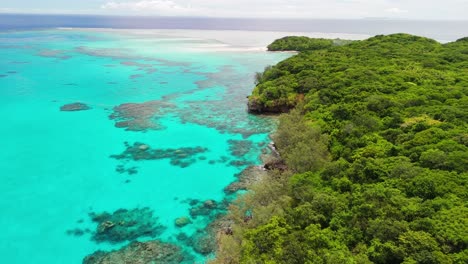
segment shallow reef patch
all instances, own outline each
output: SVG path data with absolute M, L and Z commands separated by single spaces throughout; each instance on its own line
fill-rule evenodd
M 142 143 L 136 142 L 132 145 L 125 143 L 126 148 L 121 154 L 115 155 L 111 155 L 111 157 L 120 160 L 131 160 L 135 161 L 144 160 L 151 160 L 170 159 L 170 163 L 175 166 L 183 168 L 187 167 L 198 161 L 197 160 L 197 155 L 208 151 L 208 149 L 200 146 L 196 147 L 186 147 L 175 149 L 152 149 L 149 145 Z
M 147 242 L 134 242 L 118 250 L 110 251 L 111 252 L 98 251 L 88 256 L 83 260 L 83 264 L 126 264 L 130 263 L 141 264 L 148 264 L 152 263 L 157 264 L 170 264 L 189 263 L 193 263 L 192 257 L 184 253 L 181 248 L 175 245 L 158 241 L 149 241 Z
M 189 205 L 192 207 L 189 209 L 189 213 L 192 218 L 195 219 L 198 217 L 213 217 L 220 213 L 224 213 L 227 208 L 229 204 L 230 203 L 226 200 L 221 201 L 223 202 L 218 202 L 214 200 L 209 199 L 209 200 L 202 201 L 196 200 L 189 200 Z
M 218 232 L 225 232 L 231 229 L 231 221 L 226 218 L 224 214 L 219 214 L 214 217 L 214 221 L 212 221 L 203 229 L 199 229 L 192 235 L 185 240 L 184 241 L 187 245 L 193 248 L 193 250 L 200 254 L 207 256 L 215 252 L 216 250 L 217 244 L 216 244 Z
M 78 102 L 74 102 L 76 103 L 66 104 L 60 107 L 60 111 L 83 111 L 92 109 L 91 107 L 83 103 Z
M 228 140 L 229 148 L 230 151 L 233 156 L 238 157 L 242 157 L 249 153 L 252 149 L 254 145 L 252 141 L 248 140 Z
M 245 76 L 239 73 L 233 67 L 228 66 L 219 68 L 218 72 L 210 73 L 195 73 L 205 76 L 205 79 L 197 82 L 198 89 L 194 91 L 223 87 L 224 91 L 219 99 L 206 101 L 200 100 L 186 102 L 187 107 L 179 109 L 182 122 L 193 123 L 216 129 L 222 133 L 241 134 L 243 138 L 248 138 L 255 134 L 268 133 L 274 128 L 274 123 L 271 119 L 258 116 L 248 116 L 246 107 L 247 101 L 246 94 L 238 91 L 244 87 L 239 87 L 239 84 L 245 83 Z
M 96 230 L 92 233 L 92 239 L 98 242 L 103 242 L 118 243 L 126 241 L 132 241 L 142 237 L 155 237 L 161 234 L 165 229 L 165 227 L 158 223 L 158 218 L 153 216 L 153 211 L 146 207 L 142 208 L 138 208 L 130 210 L 124 209 L 120 209 L 112 213 L 105 212 L 99 213 L 93 212 L 89 214 L 91 220 L 97 224 Z
M 123 165 L 118 165 L 116 168 L 116 172 L 120 173 L 121 174 L 125 174 L 125 173 L 129 175 L 133 175 L 138 173 L 137 167 L 129 167 L 127 168 Z
M 171 103 L 160 101 L 154 100 L 149 102 L 139 103 L 125 103 L 120 105 L 113 108 L 113 113 L 109 117 L 110 119 L 115 121 L 115 126 L 119 128 L 126 128 L 126 130 L 135 131 L 143 131 L 151 129 L 155 130 L 164 128 L 157 122 L 156 115 L 164 115 L 168 111 L 176 107 Z

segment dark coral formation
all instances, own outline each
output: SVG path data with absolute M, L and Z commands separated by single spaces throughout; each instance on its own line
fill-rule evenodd
M 143 131 L 151 129 L 162 129 L 161 125 L 157 123 L 156 115 L 162 115 L 175 107 L 172 103 L 164 102 L 155 100 L 151 101 L 142 103 L 128 103 L 122 104 L 113 108 L 113 113 L 109 117 L 110 119 L 116 121 L 115 126 L 119 128 L 125 128 L 131 131 Z
M 136 161 L 141 160 L 149 160 L 170 159 L 170 163 L 175 166 L 180 166 L 178 167 L 184 168 L 189 166 L 197 161 L 196 156 L 199 154 L 207 151 L 207 149 L 202 147 L 187 147 L 176 149 L 152 149 L 149 145 L 142 143 L 137 142 L 132 145 L 126 144 L 126 149 L 123 153 L 116 155 L 112 155 L 111 157 L 116 159 L 123 160 L 132 160 Z
M 137 264 L 148 264 L 152 263 L 157 264 L 169 264 L 190 263 L 190 258 L 185 255 L 180 248 L 172 244 L 165 243 L 158 241 L 150 241 L 148 242 L 134 242 L 118 250 L 112 251 L 110 252 L 98 251 L 88 256 L 83 260 L 83 264 L 130 264 L 128 263 Z
M 198 253 L 204 255 L 208 255 L 213 253 L 216 249 L 217 245 L 216 240 L 217 242 L 217 236 L 218 232 L 229 232 L 231 229 L 231 221 L 226 218 L 223 214 L 218 214 L 215 218 L 215 220 L 210 223 L 206 228 L 197 230 L 193 235 L 188 238 L 185 242 L 191 247 Z
M 229 163 L 230 166 L 241 167 L 252 165 L 253 165 L 253 162 L 252 161 L 244 160 L 234 160 L 230 162 Z
M 76 103 L 67 104 L 60 107 L 60 111 L 82 111 L 89 110 L 92 108 L 87 105 L 83 103 L 78 102 L 74 102 Z
M 195 200 L 192 200 L 197 203 L 190 203 L 191 206 L 190 211 L 190 216 L 194 219 L 195 219 L 200 216 L 210 217 L 214 216 L 219 213 L 224 211 L 227 207 L 227 204 L 223 200 L 223 203 L 219 203 L 213 200 L 207 200 L 203 202 Z
M 216 241 L 215 234 L 212 232 L 204 230 L 198 230 L 195 234 L 191 236 L 188 242 L 191 247 L 198 253 L 202 254 L 203 255 L 208 255 L 212 253 L 216 250 Z
M 123 165 L 118 165 L 116 168 L 116 172 L 117 172 L 121 174 L 127 173 L 129 175 L 133 175 L 138 173 L 137 167 L 131 167 L 127 168 Z
M 93 240 L 100 242 L 120 243 L 126 241 L 132 241 L 140 237 L 155 237 L 163 232 L 165 228 L 158 223 L 158 218 L 154 217 L 152 211 L 148 208 L 138 208 L 132 210 L 120 209 L 111 214 L 107 212 L 99 213 L 90 213 L 90 216 L 93 222 L 97 223 L 96 231 L 93 234 Z
M 68 230 L 65 232 L 69 235 L 78 237 L 82 236 L 87 233 L 89 233 L 92 231 L 88 229 L 84 229 L 76 228 L 74 229 Z
M 253 142 L 249 140 L 228 140 L 229 146 L 230 151 L 232 155 L 238 157 L 242 157 L 249 153 L 252 150 L 253 146 Z

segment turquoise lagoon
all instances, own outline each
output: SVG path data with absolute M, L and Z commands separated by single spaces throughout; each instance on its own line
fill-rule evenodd
M 213 220 L 213 216 L 199 216 L 188 226 L 181 228 L 175 227 L 174 222 L 177 217 L 190 216 L 190 200 L 214 200 L 219 204 L 228 198 L 223 189 L 237 178 L 234 176 L 250 164 L 260 164 L 259 156 L 272 128 L 271 120 L 249 115 L 246 111 L 246 97 L 254 86 L 254 73 L 289 56 L 285 53 L 270 53 L 251 47 L 229 45 L 216 40 L 139 31 L 55 29 L 32 31 L 12 31 L 0 33 L 0 227 L 0 251 L 3 263 L 81 263 L 85 256 L 99 250 L 117 249 L 129 243 L 97 243 L 91 237 L 97 226 L 89 217 L 89 213 L 112 212 L 121 209 L 150 208 L 160 224 L 166 228 L 156 237 L 140 237 L 139 241 L 158 239 L 180 245 L 201 264 L 207 258 L 176 238 L 182 231 L 189 237 Z M 182 163 L 170 158 L 136 160 L 131 158 L 119 159 L 112 156 L 121 154 L 136 142 L 171 153 L 184 148 L 203 148 L 204 152 L 184 157 Z M 60 111 L 61 106 L 76 102 L 87 103 L 91 110 L 71 112 Z M 233 142 L 245 146 L 240 155 L 232 152 Z M 84 233 L 75 234 L 69 230 L 80 230 Z

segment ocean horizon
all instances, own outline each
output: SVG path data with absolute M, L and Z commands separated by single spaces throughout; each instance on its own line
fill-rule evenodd
M 468 35 L 468 20 L 417 20 L 376 18 L 354 19 L 294 19 L 244 18 L 218 18 L 196 17 L 172 17 L 150 16 L 121 16 L 99 15 L 68 15 L 46 14 L 18 14 L 0 13 L 0 30 L 37 29 L 45 29 L 61 27 L 82 28 L 104 28 L 127 29 L 181 29 L 204 30 L 233 30 L 256 31 L 291 32 L 326 33 L 367 35 L 371 36 L 383 34 L 406 33 L 432 38 L 442 42 L 454 41 Z

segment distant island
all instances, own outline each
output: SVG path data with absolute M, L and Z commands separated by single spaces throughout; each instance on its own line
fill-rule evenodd
M 282 113 L 277 131 L 271 136 L 280 156 L 272 157 L 267 166 L 268 174 L 249 187 L 250 191 L 233 204 L 227 218 L 232 224 L 228 231 L 219 234 L 217 256 L 211 263 L 406 263 L 468 263 L 468 37 L 445 44 L 426 38 L 405 34 L 381 35 L 361 41 L 338 41 L 300 37 L 289 37 L 278 40 L 267 47 L 272 51 L 297 50 L 298 54 L 256 74 L 256 86 L 249 99 L 249 111 L 253 113 Z

